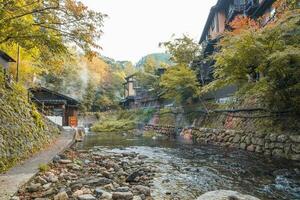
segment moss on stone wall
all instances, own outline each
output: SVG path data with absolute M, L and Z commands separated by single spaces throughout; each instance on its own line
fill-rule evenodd
M 16 84 L 12 85 L 12 88 L 8 88 L 4 87 L 3 81 L 0 81 L 0 152 L 0 172 L 5 171 L 14 165 L 19 161 L 26 158 L 44 147 L 52 141 L 55 136 L 59 134 L 59 130 L 44 118 L 37 110 L 34 105 L 30 104 L 27 99 L 27 91 L 21 86 Z M 0 75 L 0 79 L 4 79 Z

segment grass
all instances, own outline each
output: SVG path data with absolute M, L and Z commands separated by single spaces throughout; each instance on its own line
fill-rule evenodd
M 39 167 L 38 168 L 40 172 L 45 172 L 50 170 L 50 168 L 48 164 L 39 164 Z
M 99 118 L 99 121 L 93 125 L 91 129 L 92 129 L 93 132 L 120 132 L 133 130 L 137 128 L 139 123 L 143 123 L 142 124 L 146 123 L 150 120 L 152 116 L 155 111 L 154 109 L 139 109 L 137 110 L 123 110 L 114 112 L 106 113 L 100 113 L 98 114 Z

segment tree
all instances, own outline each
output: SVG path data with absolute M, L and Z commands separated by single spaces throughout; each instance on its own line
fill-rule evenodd
M 164 42 L 159 45 L 165 47 L 167 52 L 171 55 L 171 59 L 174 63 L 174 66 L 170 66 L 163 75 L 160 80 L 159 87 L 161 87 L 162 92 L 165 99 L 175 100 L 175 103 L 180 104 L 188 103 L 191 100 L 199 95 L 200 88 L 197 79 L 196 73 L 189 67 L 192 62 L 198 57 L 200 52 L 199 45 L 186 35 L 181 38 L 177 38 L 172 41 Z
M 18 44 L 27 50 L 34 48 L 38 48 L 42 52 L 46 51 L 45 48 L 52 53 L 64 53 L 68 52 L 68 44 L 75 44 L 87 53 L 91 53 L 93 48 L 99 48 L 96 42 L 102 34 L 103 18 L 106 16 L 101 13 L 90 10 L 83 4 L 76 0 L 45 0 L 41 1 L 33 0 L 0 0 L 0 44 L 6 43 L 11 44 Z
M 300 19 L 300 15 L 298 10 L 293 10 L 287 12 L 275 23 L 265 27 L 260 30 L 248 29 L 236 35 L 229 34 L 224 37 L 221 42 L 221 50 L 214 56 L 216 60 L 214 76 L 216 80 L 206 87 L 210 89 L 215 89 L 228 84 L 235 84 L 239 86 L 241 95 L 254 95 L 259 100 L 271 108 L 280 110 L 291 109 L 300 113 L 299 101 L 300 99 L 300 81 L 299 77 L 300 73 L 300 29 L 299 25 Z
M 152 58 L 147 58 L 144 64 L 143 64 L 141 68 L 136 74 L 137 79 L 139 86 L 145 89 L 150 90 L 155 90 L 154 93 L 158 93 L 159 91 L 159 77 L 156 73 L 157 69 L 161 66 L 158 66 Z
M 159 84 L 163 89 L 164 90 L 163 97 L 167 99 L 176 100 L 174 101 L 178 104 L 182 104 L 190 102 L 191 98 L 196 98 L 199 94 L 199 84 L 197 80 L 195 72 L 191 69 L 185 65 L 176 65 L 176 66 L 168 68 L 166 72 L 161 78 L 161 80 Z
M 171 56 L 171 60 L 175 63 L 182 65 L 188 65 L 192 62 L 198 57 L 200 53 L 199 44 L 196 42 L 191 38 L 185 35 L 184 34 L 182 38 L 175 38 L 174 40 L 161 43 L 160 42 L 160 46 L 166 48 L 166 52 L 170 54 Z

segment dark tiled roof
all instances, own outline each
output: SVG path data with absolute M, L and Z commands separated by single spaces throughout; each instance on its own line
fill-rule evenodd
M 0 50 L 0 57 L 1 57 L 8 62 L 16 62 L 14 59 L 4 52 L 5 51 Z
M 79 102 L 73 98 L 70 97 L 59 93 L 48 89 L 43 87 L 38 87 L 34 88 L 30 88 L 29 91 L 30 92 L 31 92 L 35 100 L 42 102 L 53 103 L 64 103 L 68 105 L 78 106 L 79 104 Z M 49 96 L 39 96 L 38 94 L 39 92 L 43 92 L 47 94 L 49 94 Z

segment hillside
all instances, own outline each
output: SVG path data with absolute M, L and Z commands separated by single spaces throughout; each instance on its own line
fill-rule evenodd
M 32 154 L 43 148 L 53 140 L 58 134 L 58 129 L 53 126 L 43 118 L 32 104 L 28 103 L 26 90 L 22 87 L 18 85 L 13 86 L 13 89 L 4 88 L 3 77 L 0 75 L 0 124 L 0 172 L 6 171 L 9 168 L 18 162 L 28 157 Z
M 150 54 L 145 56 L 139 60 L 136 64 L 136 68 L 139 68 L 143 66 L 148 59 L 150 59 L 154 61 L 157 65 L 164 64 L 170 65 L 173 63 L 170 60 L 170 55 L 165 53 L 152 53 L 154 54 Z

